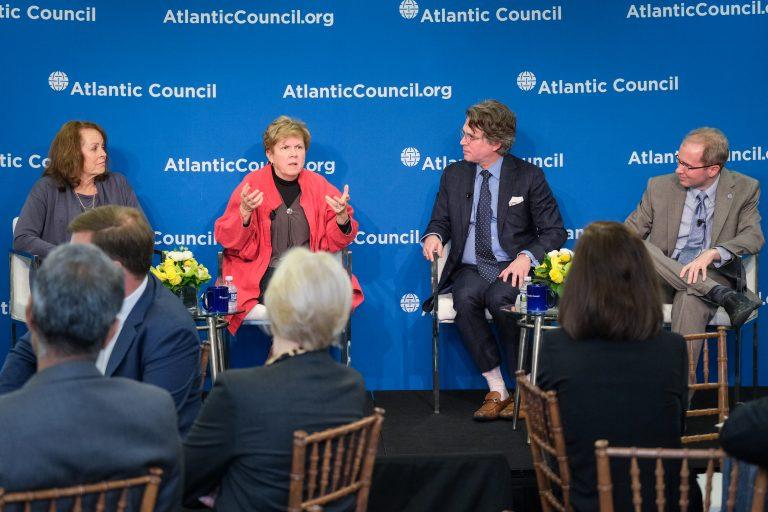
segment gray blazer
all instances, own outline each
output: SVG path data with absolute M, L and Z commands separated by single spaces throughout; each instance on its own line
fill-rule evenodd
M 181 447 L 174 404 L 169 394 L 160 388 L 122 378 L 105 378 L 91 362 L 82 360 L 59 364 L 35 374 L 21 389 L 0 397 L 0 486 L 7 491 L 16 491 L 65 486 L 136 476 L 152 466 L 158 466 L 165 471 L 155 511 L 175 511 L 180 507 Z
M 758 208 L 760 190 L 758 181 L 745 175 L 723 168 L 720 173 L 720 179 L 717 189 L 713 219 L 711 247 L 720 246 L 737 256 L 758 253 L 764 244 L 764 238 L 760 223 L 761 217 Z M 685 201 L 686 188 L 681 185 L 675 173 L 651 178 L 636 210 L 630 214 L 625 223 L 636 231 L 640 236 L 662 250 L 669 257 L 674 251 Z

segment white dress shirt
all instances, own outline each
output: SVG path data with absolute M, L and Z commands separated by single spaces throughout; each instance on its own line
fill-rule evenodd
M 124 322 L 132 310 L 147 287 L 148 277 L 145 276 L 143 280 L 136 290 L 135 290 L 128 296 L 124 298 L 121 308 L 117 315 L 118 325 L 116 332 L 109 342 L 99 353 L 95 365 L 102 374 L 105 374 L 109 359 L 114 348 L 117 339 L 122 329 Z

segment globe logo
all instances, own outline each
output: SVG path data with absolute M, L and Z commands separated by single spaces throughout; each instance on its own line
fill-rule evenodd
M 407 147 L 403 149 L 400 156 L 402 164 L 408 167 L 414 167 L 419 163 L 420 159 L 420 153 L 417 148 L 413 147 Z
M 400 301 L 400 305 L 403 311 L 407 313 L 412 313 L 417 311 L 419 307 L 420 303 L 418 296 L 412 293 L 407 293 L 403 295 Z
M 65 89 L 68 85 L 69 81 L 68 77 L 65 72 L 59 71 L 54 71 L 49 75 L 48 80 L 49 86 L 55 91 L 61 91 Z
M 517 77 L 517 84 L 520 89 L 524 91 L 528 91 L 532 90 L 535 86 L 537 81 L 536 76 L 532 72 L 528 71 L 522 71 Z
M 403 0 L 399 6 L 399 11 L 402 17 L 406 19 L 412 19 L 416 17 L 419 11 L 418 3 L 414 0 Z

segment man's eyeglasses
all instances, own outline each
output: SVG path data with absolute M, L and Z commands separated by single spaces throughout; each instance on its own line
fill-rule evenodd
M 462 130 L 460 133 L 460 140 L 464 140 L 465 139 L 469 141 L 469 142 L 473 142 L 479 140 L 483 138 L 483 136 L 474 136 Z
M 694 170 L 701 169 L 713 166 L 714 165 L 720 165 L 718 164 L 711 164 L 699 166 L 693 166 L 683 161 L 678 157 L 680 156 L 676 156 L 676 161 L 677 159 L 678 164 L 684 167 L 688 170 Z

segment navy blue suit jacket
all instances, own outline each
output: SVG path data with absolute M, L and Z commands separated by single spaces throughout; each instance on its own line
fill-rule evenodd
M 146 288 L 124 323 L 108 362 L 105 375 L 109 377 L 119 376 L 155 385 L 165 389 L 172 395 L 177 409 L 180 435 L 185 436 L 197 415 L 201 404 L 200 360 L 199 339 L 194 323 L 180 300 L 160 284 L 154 276 L 149 275 Z M 0 394 L 20 389 L 35 372 L 37 360 L 30 343 L 30 333 L 26 333 L 10 351 L 0 374 Z
M 19 390 L 0 396 L 0 423 L 3 433 L 0 437 L 0 486 L 8 492 L 67 486 L 144 475 L 149 467 L 159 466 L 164 472 L 155 511 L 178 511 L 181 495 L 181 442 L 176 428 L 177 420 L 171 397 L 161 389 L 123 378 L 104 378 L 91 361 L 81 360 L 62 363 L 37 373 Z
M 503 159 L 500 177 L 497 210 L 497 227 L 500 244 L 504 251 L 513 258 L 523 250 L 530 251 L 539 262 L 547 252 L 561 247 L 567 238 L 559 208 L 540 168 L 512 155 L 505 155 Z M 444 170 L 429 224 L 424 233 L 437 233 L 441 238 L 443 243 L 452 242 L 438 287 L 441 293 L 448 291 L 452 282 L 454 272 L 461 263 L 470 223 L 476 164 L 462 160 L 450 165 Z M 431 311 L 431 298 L 424 303 L 424 311 Z M 517 203 L 510 206 L 512 198 Z

